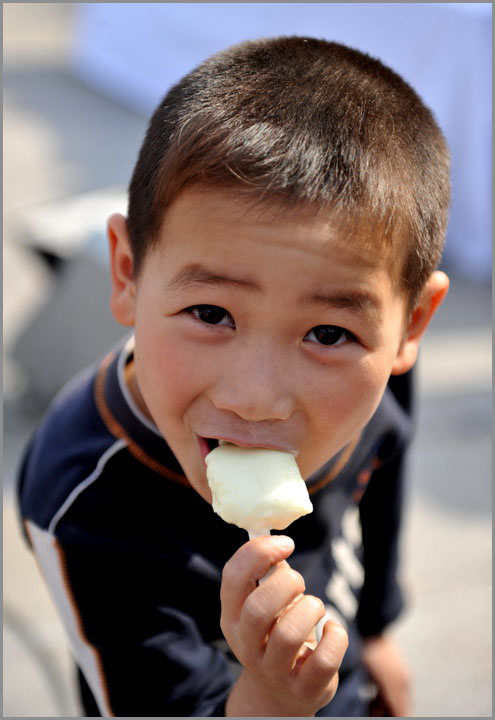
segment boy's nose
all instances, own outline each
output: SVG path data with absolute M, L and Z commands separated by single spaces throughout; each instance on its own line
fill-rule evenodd
M 243 360 L 238 357 L 236 362 L 227 368 L 222 368 L 220 378 L 213 391 L 211 400 L 219 410 L 226 410 L 234 413 L 246 421 L 287 420 L 295 410 L 295 400 L 289 379 L 281 365 L 274 357 L 260 355 Z

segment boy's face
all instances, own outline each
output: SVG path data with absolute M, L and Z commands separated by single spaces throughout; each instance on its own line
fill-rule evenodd
M 204 457 L 209 451 L 207 439 L 223 439 L 240 445 L 275 448 L 295 453 L 302 475 L 306 478 L 359 435 L 379 403 L 391 372 L 404 372 L 405 297 L 398 292 L 384 258 L 372 256 L 343 238 L 328 216 L 316 215 L 304 206 L 286 210 L 272 203 L 255 207 L 227 190 L 193 188 L 185 189 L 167 211 L 158 244 L 148 252 L 136 283 L 131 280 L 131 258 L 125 238 L 113 241 L 113 272 L 122 275 L 112 301 L 115 315 L 122 323 L 135 325 L 135 379 L 130 388 L 165 437 L 193 487 L 210 503 L 212 498 L 206 480 Z

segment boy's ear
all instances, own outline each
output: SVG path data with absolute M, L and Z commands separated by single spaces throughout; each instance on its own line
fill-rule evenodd
M 434 314 L 443 301 L 448 291 L 449 285 L 449 280 L 446 274 L 440 271 L 434 271 L 428 280 L 424 288 L 418 303 L 413 311 L 399 348 L 392 370 L 392 375 L 399 375 L 411 369 L 416 360 L 420 341 Z
M 133 270 L 133 257 L 129 240 L 126 218 L 119 214 L 113 214 L 107 221 L 107 232 L 109 247 L 112 291 L 111 289 L 110 308 L 115 319 L 121 324 L 128 326 L 134 325 L 135 317 L 135 286 Z

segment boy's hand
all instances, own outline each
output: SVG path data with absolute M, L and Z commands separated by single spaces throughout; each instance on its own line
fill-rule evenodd
M 372 716 L 410 717 L 412 711 L 410 674 L 401 652 L 393 640 L 386 635 L 380 635 L 365 639 L 363 647 L 363 660 L 371 678 L 377 686 L 378 694 L 372 705 L 370 712 Z
M 310 641 L 315 626 L 325 613 L 323 602 L 315 597 L 303 594 L 305 588 L 302 576 L 290 568 L 285 560 L 295 548 L 291 539 L 278 536 L 267 536 L 253 539 L 240 548 L 225 566 L 221 585 L 221 628 L 230 647 L 244 668 L 229 697 L 226 712 L 228 716 L 311 716 L 333 698 L 338 684 L 338 670 L 348 645 L 347 634 L 342 627 L 329 621 L 325 624 L 321 641 L 314 650 L 304 643 Z M 257 581 L 276 563 L 276 570 L 258 586 Z

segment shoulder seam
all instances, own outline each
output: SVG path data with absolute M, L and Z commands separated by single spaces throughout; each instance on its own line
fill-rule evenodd
M 109 447 L 100 457 L 96 466 L 92 473 L 79 483 L 71 492 L 59 508 L 52 518 L 48 527 L 48 532 L 54 535 L 56 526 L 60 520 L 79 495 L 100 476 L 107 462 L 118 452 L 127 446 L 126 439 L 118 439 L 114 444 Z
M 101 365 L 96 376 L 94 384 L 94 396 L 97 409 L 102 420 L 107 428 L 114 437 L 125 439 L 129 452 L 136 460 L 150 469 L 154 472 L 168 479 L 187 487 L 191 487 L 186 475 L 176 473 L 160 463 L 153 458 L 139 445 L 132 438 L 113 415 L 106 401 L 104 389 L 106 374 L 113 357 L 109 354 L 104 360 Z

